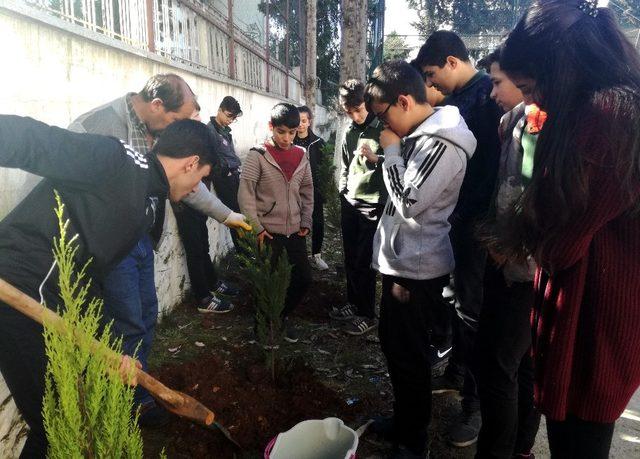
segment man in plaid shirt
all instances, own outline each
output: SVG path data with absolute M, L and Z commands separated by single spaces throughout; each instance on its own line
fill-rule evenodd
M 113 136 L 127 144 L 139 154 L 146 155 L 151 149 L 158 134 L 173 121 L 190 118 L 196 110 L 196 97 L 190 87 L 180 76 L 173 74 L 159 74 L 150 78 L 139 93 L 130 93 L 80 116 L 69 126 L 69 130 Z M 104 297 L 104 322 L 113 320 L 113 334 L 123 337 L 125 354 L 132 355 L 137 351 L 137 357 L 146 371 L 147 360 L 152 343 L 158 308 L 154 277 L 154 250 L 158 245 L 163 231 L 165 202 L 157 202 L 153 229 L 133 247 L 131 251 L 106 278 L 102 286 Z M 244 217 L 228 208 L 201 184 L 200 188 L 182 201 L 206 215 L 212 217 L 230 227 L 243 226 Z M 156 404 L 148 392 L 138 385 L 134 400 L 141 406 L 140 425 L 149 427 L 160 426 L 168 421 L 168 413 Z

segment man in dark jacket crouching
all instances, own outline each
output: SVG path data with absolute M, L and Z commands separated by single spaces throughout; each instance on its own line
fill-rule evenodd
M 213 160 L 211 142 L 205 124 L 190 120 L 177 121 L 166 128 L 149 155 L 144 156 L 112 137 L 74 133 L 27 118 L 2 115 L 0 119 L 0 167 L 18 168 L 45 178 L 0 223 L 0 277 L 50 308 L 58 305 L 57 272 L 52 251 L 52 242 L 58 231 L 54 190 L 58 192 L 65 206 L 65 218 L 70 219 L 69 234 L 78 234 L 77 264 L 82 265 L 92 258 L 87 273 L 96 287 L 111 270 L 153 226 L 155 221 L 164 219 L 158 203 L 168 198 L 177 202 L 195 189 L 202 177 L 209 174 Z M 45 457 L 47 446 L 41 411 L 44 391 L 46 361 L 42 327 L 0 301 L 0 370 L 30 431 L 21 457 Z

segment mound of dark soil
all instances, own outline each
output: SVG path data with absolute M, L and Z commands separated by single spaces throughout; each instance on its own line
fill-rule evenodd
M 297 423 L 307 419 L 320 419 L 330 416 L 336 416 L 348 422 L 364 412 L 370 404 L 366 402 L 350 406 L 333 391 L 318 380 L 311 369 L 299 361 L 290 361 L 282 365 L 276 383 L 272 380 L 271 375 L 261 363 L 262 356 L 256 351 L 253 355 L 233 356 L 233 362 L 214 355 L 192 362 L 162 367 L 153 373 L 168 386 L 189 394 L 204 404 L 216 414 L 216 420 L 226 427 L 237 442 L 241 444 L 244 450 L 254 454 L 262 450 L 274 436 L 289 429 Z M 203 457 L 230 458 L 243 456 L 219 432 L 211 431 L 176 418 L 163 432 L 167 437 L 167 454 L 171 457 Z

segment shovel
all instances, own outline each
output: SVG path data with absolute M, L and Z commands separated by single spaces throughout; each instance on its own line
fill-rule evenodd
M 141 369 L 136 368 L 136 376 L 138 383 L 143 387 L 167 410 L 183 418 L 190 420 L 207 428 L 212 429 L 217 428 L 228 440 L 241 449 L 240 445 L 232 438 L 229 431 L 220 424 L 214 421 L 215 417 L 214 413 L 195 399 L 181 392 L 170 389 Z M 52 326 L 59 330 L 65 329 L 66 325 L 61 317 L 55 312 L 42 305 L 7 282 L 0 278 L 0 300 L 25 315 L 42 325 L 46 322 L 48 326 Z M 122 356 L 112 350 L 108 357 L 112 362 L 112 368 L 119 368 Z M 92 348 L 96 349 L 101 346 L 93 337 L 83 336 L 82 332 L 74 330 L 74 334 L 79 338 L 88 339 Z

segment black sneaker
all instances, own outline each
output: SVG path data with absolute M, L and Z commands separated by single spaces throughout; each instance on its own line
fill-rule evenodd
M 201 302 L 197 308 L 198 311 L 202 313 L 216 313 L 218 314 L 227 313 L 234 309 L 234 305 L 230 302 L 215 295 L 207 298 Z
M 356 307 L 348 302 L 345 306 L 337 308 L 337 307 L 332 308 L 332 309 L 329 313 L 330 318 L 336 320 L 346 321 L 350 320 L 354 318 L 356 314 Z
M 454 376 L 446 372 L 443 375 L 435 378 L 433 378 L 431 386 L 432 394 L 440 394 L 460 392 L 462 390 L 464 379 L 462 376 Z
M 374 329 L 377 325 L 376 319 L 371 319 L 369 318 L 356 316 L 352 321 L 345 326 L 344 331 L 348 334 L 355 336 L 359 336 L 364 334 Z
M 211 292 L 213 295 L 220 294 L 230 296 L 235 296 L 239 294 L 240 290 L 236 287 L 224 281 L 219 280 L 216 284 Z
M 482 424 L 480 411 L 467 412 L 463 412 L 457 420 L 448 430 L 448 439 L 450 444 L 457 447 L 467 447 L 477 442 L 480 429 Z
M 297 343 L 299 340 L 299 336 L 292 323 L 286 321 L 284 325 L 284 340 L 290 343 Z
M 168 424 L 171 418 L 170 413 L 162 407 L 158 405 L 153 401 L 141 405 L 139 408 L 140 412 L 138 420 L 138 425 L 143 428 L 159 428 Z

